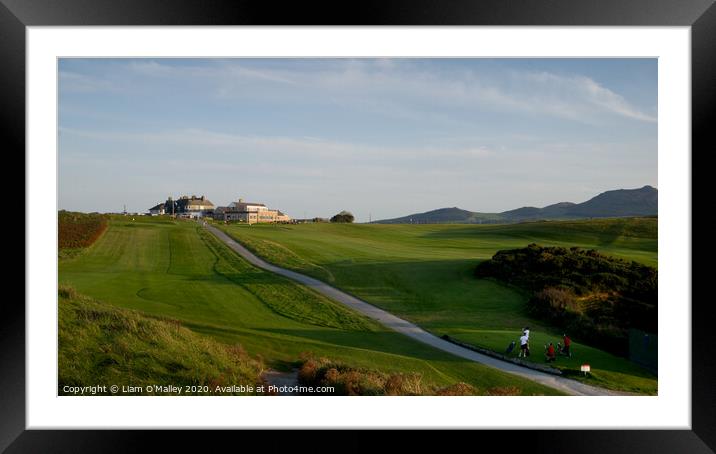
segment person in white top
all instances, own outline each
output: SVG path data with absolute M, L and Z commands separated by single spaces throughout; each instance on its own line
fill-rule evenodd
M 529 356 L 529 339 L 527 335 L 523 334 L 520 338 L 520 351 L 518 357 L 525 357 Z
M 525 327 L 523 330 L 523 334 L 529 339 L 530 330 L 529 327 Z

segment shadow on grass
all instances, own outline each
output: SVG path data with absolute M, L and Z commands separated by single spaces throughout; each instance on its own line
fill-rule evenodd
M 446 260 L 403 261 L 397 262 L 363 262 L 348 264 L 337 262 L 326 264 L 340 285 L 329 283 L 347 293 L 351 294 L 398 316 L 407 318 L 434 330 L 444 326 L 471 328 L 476 323 L 485 328 L 479 320 L 500 328 L 513 326 L 518 330 L 526 323 L 540 324 L 527 316 L 525 308 L 527 296 L 521 291 L 492 280 L 479 279 L 474 276 L 474 270 L 481 259 L 452 259 Z M 320 276 L 311 275 L 320 280 Z
M 344 348 L 349 348 L 382 353 L 401 356 L 407 358 L 419 360 L 436 361 L 460 363 L 473 363 L 467 360 L 413 340 L 401 334 L 390 331 L 367 332 L 333 331 L 328 332 L 324 331 L 276 328 L 278 329 L 262 329 L 266 332 L 289 336 L 313 339 Z
M 553 241 L 557 244 L 574 243 L 575 246 L 596 248 L 613 246 L 620 240 L 627 238 L 640 239 L 646 241 L 656 241 L 657 237 L 655 228 L 656 218 L 651 219 L 637 218 L 626 218 L 624 219 L 607 219 L 568 221 L 544 221 L 528 222 L 513 224 L 468 226 L 444 229 L 424 233 L 423 238 L 436 240 L 483 239 L 488 244 L 502 240 L 510 243 L 504 248 L 514 248 L 526 246 L 523 242 Z
M 339 261 L 327 265 L 340 281 L 348 282 L 350 275 L 359 276 L 360 280 L 354 278 L 349 287 L 343 286 L 348 292 L 421 326 L 437 336 L 465 329 L 492 330 L 514 329 L 515 339 L 523 326 L 529 326 L 559 341 L 563 329 L 529 317 L 526 310 L 527 295 L 493 280 L 478 279 L 472 275 L 478 260 L 454 260 L 397 262 L 378 262 L 343 265 Z M 581 359 L 593 362 L 598 360 L 601 369 L 646 378 L 655 378 L 652 374 L 628 360 L 591 347 L 589 356 Z M 569 360 L 569 367 L 579 368 L 580 364 Z M 511 339 L 505 339 L 503 343 L 507 345 Z
M 590 364 L 593 368 L 608 372 L 618 373 L 641 378 L 657 380 L 657 376 L 648 370 L 624 357 L 618 356 L 590 347 L 577 344 L 573 344 L 573 357 L 557 355 L 555 362 L 548 363 L 544 355 L 543 342 L 536 342 L 532 348 L 532 355 L 526 360 L 536 364 L 548 365 L 561 369 L 564 375 L 581 375 L 580 366 L 585 363 Z M 476 346 L 504 354 L 504 351 L 499 351 L 479 343 L 466 340 L 457 335 L 454 338 Z M 519 354 L 513 351 L 508 357 L 517 358 Z
M 184 326 L 197 332 L 222 337 L 243 337 L 249 335 L 255 338 L 260 337 L 270 338 L 272 341 L 301 343 L 295 340 L 306 341 L 304 350 L 311 350 L 313 345 L 315 350 L 320 352 L 322 348 L 339 349 L 352 349 L 361 350 L 368 354 L 372 352 L 401 356 L 407 359 L 464 363 L 471 362 L 412 340 L 401 334 L 389 331 L 370 332 L 366 331 L 345 331 L 334 329 L 309 329 L 265 328 L 250 330 L 236 329 L 229 327 L 189 322 L 182 322 Z

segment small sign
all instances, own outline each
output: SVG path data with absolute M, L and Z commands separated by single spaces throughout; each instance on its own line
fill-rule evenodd
M 581 371 L 585 373 L 585 376 L 587 372 L 590 372 L 590 365 L 588 364 L 582 364 L 581 367 Z

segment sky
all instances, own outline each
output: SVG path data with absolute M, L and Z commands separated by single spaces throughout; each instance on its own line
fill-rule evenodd
M 219 207 L 241 198 L 279 209 L 293 217 L 329 217 L 342 210 L 352 211 L 358 222 L 390 218 L 452 206 L 479 212 L 499 212 L 526 206 L 542 207 L 559 201 L 582 202 L 606 190 L 636 188 L 646 185 L 657 187 L 657 59 L 353 59 L 338 58 L 294 59 L 59 59 L 58 209 L 107 212 L 144 212 L 169 196 L 204 195 Z

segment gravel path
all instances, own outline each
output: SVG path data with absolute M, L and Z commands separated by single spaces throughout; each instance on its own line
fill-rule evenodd
M 284 276 L 300 283 L 379 322 L 383 325 L 423 343 L 438 349 L 472 361 L 478 362 L 505 372 L 519 376 L 572 395 L 602 396 L 607 395 L 628 395 L 628 394 L 587 385 L 577 381 L 527 368 L 484 355 L 451 343 L 429 333 L 420 327 L 316 279 L 299 273 L 270 264 L 255 255 L 243 246 L 215 227 L 207 225 L 207 229 L 237 253 L 252 264 L 262 269 Z

